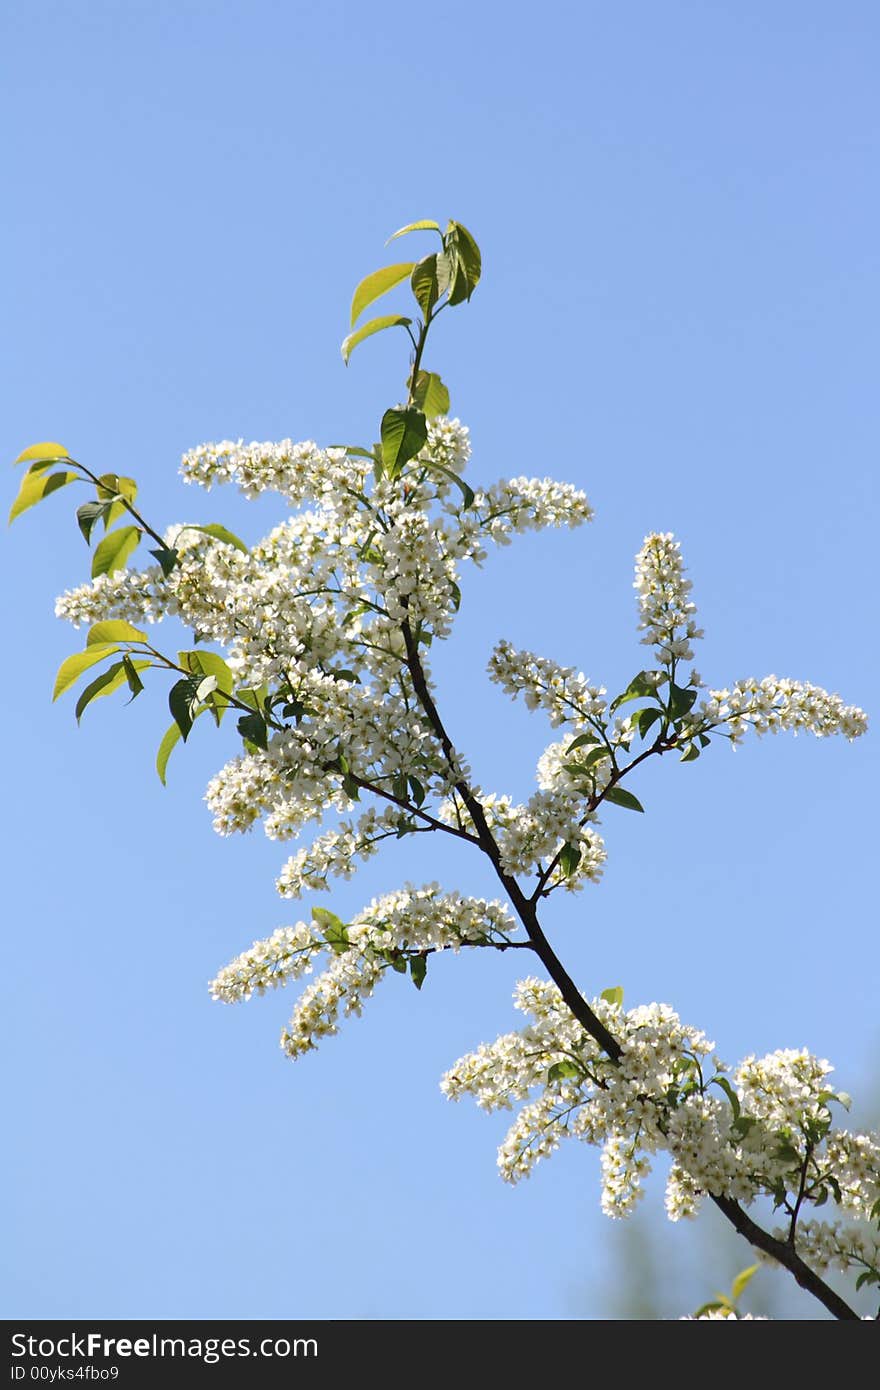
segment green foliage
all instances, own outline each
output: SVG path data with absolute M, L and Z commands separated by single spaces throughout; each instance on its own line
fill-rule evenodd
M 350 321 L 352 328 L 365 308 L 409 276 L 414 268 L 414 262 L 406 262 L 383 267 L 364 278 L 356 288 L 352 301 Z
M 639 812 L 644 812 L 644 808 L 634 794 L 621 786 L 617 785 L 604 790 L 603 799 L 619 806 Z
M 548 1069 L 547 1078 L 548 1083 L 570 1079 L 578 1079 L 581 1075 L 581 1069 L 573 1060 L 565 1059 L 552 1064 Z
M 648 697 L 657 697 L 658 682 L 656 678 L 657 673 L 643 670 L 638 673 L 629 684 L 626 689 L 611 702 L 608 710 L 612 713 L 625 703 L 637 699 Z
M 351 948 L 347 925 L 337 916 L 327 909 L 315 906 L 312 910 L 312 919 L 321 931 L 324 939 L 336 954 L 343 954 Z
M 205 525 L 189 525 L 183 529 L 197 531 L 233 547 L 243 553 L 248 554 L 250 549 L 240 538 L 224 526 L 218 523 L 210 523 Z
M 417 455 L 427 442 L 427 421 L 422 411 L 414 407 L 392 408 L 383 413 L 381 426 L 382 459 L 386 476 L 393 481 L 399 476 L 405 464 Z
M 450 407 L 450 399 L 449 392 L 439 376 L 435 373 L 420 370 L 411 386 L 411 391 L 414 404 L 425 413 L 426 419 L 430 420 L 439 415 L 446 415 Z
M 440 227 L 438 223 L 432 220 L 425 219 L 413 222 L 401 228 L 390 236 L 385 244 L 387 245 L 402 236 L 418 230 L 432 230 L 440 233 Z
M 609 1003 L 621 1008 L 623 1007 L 624 991 L 622 986 L 608 987 L 600 993 L 600 998 Z
M 173 749 L 182 737 L 180 725 L 175 720 L 166 731 L 160 743 L 156 759 L 156 769 L 161 782 L 166 786 L 166 772 L 168 760 Z
M 125 620 L 108 620 L 93 624 L 89 631 L 86 644 L 87 648 L 121 642 L 146 642 L 148 635 Z
M 127 655 L 121 660 L 114 663 L 89 684 L 81 694 L 75 708 L 75 715 L 78 723 L 87 707 L 94 699 L 112 694 L 127 683 L 135 696 L 142 686 L 137 673 L 153 664 L 146 660 L 133 661 Z
M 69 454 L 63 446 L 55 442 L 42 442 L 26 448 L 14 461 L 16 466 L 26 462 L 36 467 L 48 465 L 55 462 L 69 459 Z
M 729 1317 L 735 1317 L 738 1312 L 738 1302 L 746 1288 L 760 1268 L 759 1264 L 753 1264 L 740 1272 L 733 1281 L 730 1294 L 717 1293 L 714 1299 L 704 1304 L 695 1312 L 694 1317 L 698 1318 L 703 1314 L 711 1311 L 722 1312 Z
M 408 328 L 412 322 L 411 318 L 400 315 L 388 315 L 374 318 L 370 320 L 359 329 L 346 337 L 341 346 L 341 352 L 344 361 L 347 365 L 354 350 L 359 344 L 368 338 L 390 327 L 398 326 Z
M 18 493 L 11 507 L 8 518 L 8 524 L 12 523 L 18 516 L 60 489 L 77 480 L 79 475 L 75 472 L 67 471 L 52 473 L 47 476 L 39 465 L 32 471 L 28 471 L 24 476 Z
M 142 532 L 137 526 L 129 525 L 110 532 L 104 537 L 95 550 L 92 563 L 91 572 L 93 578 L 125 568 L 128 560 L 140 541 Z
M 72 686 L 87 669 L 119 651 L 118 645 L 93 647 L 81 653 L 75 653 L 63 661 L 57 672 L 53 690 L 53 701 L 57 700 L 59 696 Z

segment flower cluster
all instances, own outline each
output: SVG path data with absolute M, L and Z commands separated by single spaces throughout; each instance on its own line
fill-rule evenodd
M 314 923 L 279 929 L 264 942 L 257 942 L 218 974 L 211 987 L 214 997 L 230 1003 L 310 972 L 315 954 L 325 949 L 331 958 L 326 968 L 302 993 L 282 1037 L 282 1047 L 291 1058 L 315 1048 L 320 1038 L 337 1033 L 340 1015 L 358 1015 L 385 971 L 406 969 L 409 962 L 443 950 L 459 951 L 463 946 L 505 946 L 516 926 L 502 903 L 442 892 L 436 883 L 420 888 L 410 886 L 374 900 L 347 925 L 334 918 L 321 935 Z
M 634 586 L 637 590 L 640 614 L 639 629 L 644 632 L 642 643 L 653 646 L 660 665 L 694 659 L 690 642 L 704 635 L 695 622 L 696 607 L 688 596 L 693 585 L 685 578 L 679 543 L 670 533 L 653 533 L 646 538 L 636 558 Z
M 723 724 L 733 743 L 740 742 L 750 727 L 760 734 L 783 731 L 808 731 L 820 738 L 840 733 L 850 741 L 867 731 L 867 715 L 858 707 L 845 705 L 840 697 L 808 683 L 770 675 L 761 680 L 749 679 L 736 682 L 731 689 L 710 690 L 708 698 L 694 710 L 694 721 L 709 727 Z
M 397 809 L 390 807 L 380 812 L 371 807 L 354 821 L 340 821 L 336 827 L 315 839 L 311 845 L 301 848 L 285 864 L 275 885 L 281 897 L 293 899 L 299 898 L 305 890 L 327 890 L 330 877 L 350 878 L 354 875 L 357 860 L 365 861 L 377 853 L 380 843 L 385 839 L 416 832 L 417 826 Z
M 550 659 L 539 657 L 528 651 L 518 651 L 506 640 L 496 645 L 488 665 L 489 676 L 510 696 L 522 695 L 528 710 L 543 709 L 549 716 L 551 724 L 555 727 L 568 723 L 577 727 L 603 720 L 607 707 L 604 688 L 592 685 L 581 673 L 576 674 L 573 668 L 559 666 Z
M 671 1008 L 655 1004 L 626 1011 L 614 999 L 594 999 L 589 1006 L 622 1045 L 621 1059 L 612 1062 L 566 1007 L 555 985 L 530 978 L 518 984 L 514 1004 L 531 1018 L 529 1025 L 461 1058 L 442 1080 L 442 1089 L 453 1100 L 469 1094 L 487 1111 L 522 1105 L 498 1153 L 502 1178 L 512 1183 L 530 1174 L 536 1162 L 552 1153 L 564 1137 L 573 1137 L 602 1148 L 602 1208 L 609 1216 L 627 1215 L 639 1197 L 653 1154 L 664 1151 L 671 1158 L 666 1207 L 671 1220 L 694 1215 L 706 1194 L 725 1196 L 747 1205 L 766 1193 L 789 1212 L 806 1252 L 822 1265 L 877 1267 L 878 1237 L 863 1227 L 873 1219 L 880 1196 L 880 1141 L 874 1135 L 854 1135 L 833 1126 L 831 1104 L 848 1105 L 848 1097 L 828 1087 L 829 1064 L 804 1051 L 785 1050 L 744 1061 L 731 1076 L 703 1034 L 682 1024 Z M 796 1226 L 802 1207 L 823 1205 L 831 1196 L 848 1221 L 824 1227 L 811 1222 Z

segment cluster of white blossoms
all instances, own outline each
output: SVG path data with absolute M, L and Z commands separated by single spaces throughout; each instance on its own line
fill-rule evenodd
M 297 899 L 307 890 L 328 890 L 330 878 L 350 879 L 354 874 L 358 860 L 365 861 L 377 853 L 382 840 L 415 832 L 418 828 L 415 822 L 407 819 L 399 809 L 390 806 L 380 812 L 371 807 L 354 821 L 340 821 L 336 827 L 315 839 L 311 844 L 300 849 L 288 860 L 276 882 L 277 891 L 284 898 Z
M 600 880 L 607 855 L 603 839 L 590 822 L 597 817 L 584 815 L 582 803 L 578 796 L 557 791 L 538 791 L 525 804 L 516 804 L 507 796 L 479 792 L 479 801 L 487 825 L 497 843 L 502 870 L 509 875 L 543 874 L 556 861 L 547 879 L 548 888 L 563 886 L 574 892 L 588 881 L 596 883 Z M 455 794 L 440 805 L 437 816 L 445 823 L 475 833 L 476 829 L 466 808 Z M 571 848 L 567 857 L 560 854 L 566 845 Z
M 503 640 L 496 645 L 488 665 L 489 676 L 510 696 L 522 695 L 528 710 L 542 709 L 548 714 L 552 727 L 568 724 L 579 726 L 603 720 L 606 712 L 605 689 L 593 685 L 580 673 L 527 651 L 518 651 L 508 642 Z
M 153 623 L 165 616 L 168 610 L 167 592 L 161 568 L 156 565 L 142 571 L 119 570 L 111 574 L 103 574 L 91 581 L 67 591 L 56 599 L 55 615 L 78 628 L 84 624 L 93 624 L 110 616 L 137 624 L 143 622 Z
M 785 731 L 808 731 L 821 738 L 840 733 L 850 741 L 867 731 L 867 715 L 859 707 L 845 705 L 840 697 L 808 683 L 770 675 L 761 680 L 749 679 L 736 682 L 731 689 L 711 690 L 708 699 L 700 703 L 693 715 L 694 720 L 705 726 L 723 725 L 733 743 L 741 741 L 749 727 L 761 734 Z
M 270 937 L 254 942 L 251 948 L 240 955 L 222 969 L 210 984 L 212 998 L 228 1003 L 249 999 L 255 993 L 260 995 L 312 970 L 312 957 L 326 947 L 326 943 L 313 926 L 300 921 L 294 926 L 279 927 Z
M 686 578 L 679 545 L 671 533 L 653 533 L 646 538 L 636 558 L 634 586 L 637 590 L 640 615 L 639 630 L 644 632 L 641 642 L 654 647 L 658 661 L 664 666 L 676 661 L 694 659 L 690 642 L 704 635 L 695 620 L 696 607 L 688 596 L 692 587 L 691 582 Z
M 236 442 L 227 440 L 198 446 L 183 455 L 180 471 L 185 481 L 198 484 L 208 489 L 215 484 L 235 483 L 246 497 L 253 498 L 266 491 L 273 491 L 296 503 L 352 484 L 352 461 L 344 448 L 321 449 L 312 441 L 253 442 L 247 445 L 241 439 Z
M 268 939 L 258 942 L 222 970 L 211 984 L 212 995 L 225 1002 L 235 1002 L 286 983 L 312 970 L 315 956 L 323 950 L 330 954 L 329 964 L 301 995 L 281 1039 L 283 1050 L 293 1058 L 315 1048 L 320 1038 L 337 1033 L 340 1015 L 359 1015 L 364 1002 L 387 970 L 406 970 L 407 962 L 443 950 L 459 951 L 464 946 L 505 946 L 517 926 L 501 902 L 442 892 L 436 883 L 419 888 L 408 885 L 402 890 L 375 899 L 347 925 L 335 920 L 330 930 L 320 930 L 320 921 L 277 929 Z
M 485 1111 L 521 1107 L 498 1152 L 501 1176 L 511 1183 L 525 1177 L 570 1136 L 602 1148 L 602 1206 L 607 1215 L 622 1216 L 633 1210 L 653 1155 L 661 1151 L 671 1158 L 666 1207 L 671 1220 L 694 1215 L 706 1195 L 724 1196 L 748 1205 L 766 1193 L 792 1213 L 833 1200 L 847 1221 L 824 1225 L 813 1221 L 797 1227 L 800 1253 L 824 1266 L 880 1267 L 877 1231 L 869 1228 L 880 1198 L 880 1142 L 877 1135 L 855 1135 L 833 1128 L 831 1103 L 847 1105 L 849 1097 L 828 1087 L 829 1064 L 804 1051 L 782 1050 L 762 1058 L 748 1057 L 731 1075 L 702 1033 L 684 1025 L 669 1007 L 655 1004 L 624 1011 L 620 1004 L 600 997 L 589 1006 L 623 1046 L 620 1061 L 612 1061 L 569 1012 L 554 984 L 530 978 L 517 985 L 514 1002 L 532 1022 L 461 1058 L 441 1081 L 442 1090 L 453 1100 L 470 1094 Z

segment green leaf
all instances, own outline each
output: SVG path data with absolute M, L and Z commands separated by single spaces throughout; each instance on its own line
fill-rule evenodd
M 107 473 L 100 476 L 98 480 L 98 494 L 101 500 L 113 500 L 121 496 L 132 502 L 136 499 L 138 489 L 134 479 L 118 475 L 114 473 Z
M 611 1005 L 622 1008 L 624 997 L 624 990 L 622 986 L 608 987 L 600 993 L 600 998 Z
M 697 1309 L 693 1315 L 694 1319 L 698 1319 L 704 1314 L 711 1311 L 730 1311 L 730 1302 L 723 1296 L 719 1296 L 718 1300 L 706 1302 Z
M 68 452 L 62 445 L 55 442 L 42 442 L 26 448 L 15 460 L 15 465 L 27 462 L 53 462 L 70 458 Z
M 700 749 L 696 744 L 690 743 L 685 748 L 680 757 L 680 762 L 689 762 L 697 759 L 700 755 Z
M 90 650 L 74 654 L 63 661 L 57 673 L 52 696 L 53 702 L 80 678 L 83 672 L 104 659 L 115 654 L 120 650 L 116 645 L 100 649 Z
M 410 957 L 410 971 L 413 982 L 417 989 L 421 990 L 423 984 L 427 973 L 427 956 L 424 954 L 418 954 Z
M 99 498 L 108 497 L 107 510 L 104 517 L 105 532 L 119 519 L 129 513 L 123 499 L 133 503 L 136 498 L 138 490 L 135 480 L 113 474 L 107 474 L 102 477 L 98 492 Z
M 413 801 L 418 808 L 423 804 L 426 798 L 426 791 L 420 780 L 413 776 L 409 776 L 409 785 L 411 790 Z
M 610 712 L 614 712 L 621 705 L 632 700 L 650 696 L 656 696 L 657 690 L 657 681 L 651 678 L 657 673 L 646 671 L 640 671 L 633 679 L 625 690 L 613 700 L 610 706 Z
M 682 688 L 670 682 L 668 705 L 670 717 L 673 721 L 678 721 L 691 710 L 697 698 L 698 692 L 696 688 L 688 687 Z
M 475 495 L 472 489 L 452 470 L 442 465 L 435 463 L 431 463 L 427 465 L 430 471 L 442 474 L 455 484 L 462 493 L 464 510 L 474 506 Z
M 184 529 L 197 531 L 233 547 L 245 554 L 249 554 L 249 548 L 240 538 L 220 523 L 211 523 L 204 525 L 190 525 Z
M 78 723 L 87 706 L 96 698 L 112 694 L 124 684 L 128 678 L 126 668 L 126 658 L 115 663 L 88 685 L 81 694 L 75 708 L 75 715 Z M 130 663 L 136 672 L 149 666 L 151 662 L 143 660 Z
M 345 771 L 342 780 L 342 788 L 346 796 L 356 802 L 360 801 L 360 787 L 355 776 L 349 772 Z
M 420 370 L 417 375 L 413 390 L 414 403 L 422 410 L 429 421 L 439 416 L 448 414 L 450 406 L 449 392 L 438 374 Z
M 385 244 L 388 245 L 394 240 L 413 231 L 422 230 L 432 230 L 440 233 L 440 227 L 438 223 L 432 220 L 420 220 L 409 224 L 401 228 L 389 237 Z
M 438 277 L 438 253 L 432 253 L 424 258 L 415 265 L 411 273 L 410 282 L 413 293 L 421 309 L 426 323 L 441 293 Z
M 19 491 L 11 507 L 8 518 L 8 524 L 12 523 L 17 517 L 56 491 L 79 478 L 77 473 L 69 471 L 52 473 L 47 476 L 43 471 L 29 472 L 23 476 Z
M 86 643 L 87 649 L 99 645 L 104 645 L 126 641 L 135 642 L 145 642 L 148 635 L 125 620 L 111 620 L 96 623 L 90 628 Z
M 240 688 L 236 693 L 238 698 L 244 703 L 259 713 L 262 711 L 264 703 L 268 696 L 268 686 L 264 684 L 257 688 L 245 687 Z
M 170 754 L 181 738 L 181 728 L 175 720 L 167 730 L 160 743 L 156 760 L 156 768 L 162 785 L 166 786 L 166 769 Z
M 864 1270 L 857 1278 L 855 1287 L 857 1291 L 868 1285 L 880 1283 L 880 1276 L 875 1270 Z
M 312 919 L 319 927 L 325 940 L 335 953 L 341 954 L 350 949 L 350 944 L 347 927 L 338 916 L 327 909 L 315 906 L 312 910 Z
M 412 322 L 411 318 L 399 315 L 377 317 L 370 320 L 355 332 L 347 336 L 341 346 L 341 353 L 344 361 L 347 365 L 354 349 L 367 338 L 392 326 L 408 327 Z
M 644 813 L 644 808 L 633 793 L 619 786 L 614 786 L 605 791 L 603 799 L 625 808 Z
M 595 765 L 604 760 L 610 758 L 611 754 L 609 750 L 603 746 L 594 748 L 580 759 L 573 763 L 564 764 L 566 770 L 572 775 L 587 775 Z
M 192 674 L 216 679 L 215 692 L 220 696 L 232 694 L 235 682 L 232 672 L 222 656 L 208 650 L 179 652 L 179 664 Z
M 455 270 L 448 301 L 450 305 L 455 305 L 466 299 L 469 300 L 481 277 L 481 253 L 475 240 L 468 230 L 460 223 L 450 221 L 444 236 L 444 246 L 454 266 Z
M 654 723 L 664 717 L 661 708 L 646 708 L 639 711 L 630 716 L 632 723 L 636 726 L 641 737 L 644 739 Z
M 169 692 L 168 702 L 170 711 L 180 730 L 181 736 L 185 742 L 193 723 L 193 707 L 196 701 L 196 693 L 202 677 L 190 675 L 176 682 Z
M 576 870 L 582 858 L 581 848 L 567 841 L 559 851 L 558 860 L 561 871 L 565 877 L 570 877 Z
M 133 700 L 145 688 L 139 676 L 137 667 L 128 654 L 123 657 L 123 664 L 124 672 Z
M 730 1292 L 734 1302 L 736 1302 L 740 1296 L 745 1291 L 760 1268 L 760 1265 L 749 1265 L 747 1269 L 741 1269 L 730 1288 Z
M 175 549 L 163 545 L 162 547 L 150 550 L 150 554 L 156 558 L 163 572 L 163 576 L 167 578 L 173 570 L 178 562 L 179 558 L 179 552 Z
M 106 519 L 109 509 L 112 504 L 92 501 L 83 504 L 77 508 L 76 517 L 81 532 L 87 544 L 90 544 L 91 534 L 97 520 Z
M 744 1269 L 737 1275 L 733 1281 L 731 1290 L 732 1300 L 736 1303 L 760 1267 L 757 1263 Z
M 592 732 L 585 732 L 576 737 L 568 746 L 565 754 L 569 754 L 578 748 L 590 744 L 596 744 L 599 740 L 598 735 Z
M 351 326 L 353 327 L 365 308 L 394 287 L 411 274 L 414 262 L 405 262 L 383 267 L 365 277 L 355 289 L 351 307 Z
M 404 465 L 418 454 L 427 441 L 427 424 L 424 414 L 415 407 L 388 409 L 382 417 L 381 434 L 383 460 L 386 472 L 392 481 L 398 477 Z
M 125 526 L 107 534 L 97 547 L 93 557 L 91 572 L 93 578 L 125 568 L 128 559 L 138 545 L 142 531 L 136 526 Z
M 711 1080 L 710 1084 L 715 1084 L 725 1092 L 730 1103 L 735 1121 L 739 1121 L 741 1112 L 741 1104 L 736 1092 L 728 1079 L 724 1075 L 716 1074 Z
M 242 738 L 248 742 L 265 751 L 268 746 L 268 733 L 266 721 L 261 714 L 256 712 L 242 716 L 237 722 L 237 729 Z
M 550 1066 L 547 1073 L 547 1080 L 549 1084 L 560 1080 L 577 1078 L 581 1076 L 581 1070 L 575 1062 L 568 1059 L 566 1059 L 555 1063 Z

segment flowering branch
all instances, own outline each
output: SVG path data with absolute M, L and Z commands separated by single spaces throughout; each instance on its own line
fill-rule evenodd
M 75 706 L 78 719 L 96 698 L 126 687 L 135 698 L 149 669 L 174 672 L 168 701 L 172 722 L 158 747 L 157 770 L 164 783 L 171 753 L 206 713 L 218 728 L 233 708 L 241 750 L 211 779 L 206 797 L 220 834 L 245 831 L 261 820 L 271 839 L 297 839 L 308 824 L 332 816 L 334 824 L 288 858 L 276 883 L 283 899 L 325 890 L 389 840 L 438 831 L 481 851 L 505 895 L 492 901 L 410 884 L 374 900 L 347 923 L 325 907 L 255 943 L 216 975 L 211 992 L 226 1003 L 249 998 L 321 970 L 301 993 L 280 1041 L 289 1057 L 299 1057 L 361 1010 L 381 980 L 401 973 L 421 990 L 433 955 L 475 947 L 533 952 L 550 978 L 520 981 L 515 999 L 528 1025 L 462 1058 L 441 1082 L 453 1100 L 470 1093 L 485 1110 L 522 1106 L 498 1153 L 501 1175 L 515 1183 L 568 1136 L 602 1147 L 603 1210 L 615 1217 L 632 1210 L 653 1153 L 672 1159 L 665 1202 L 671 1219 L 693 1216 L 707 1196 L 739 1233 L 840 1319 L 858 1315 L 822 1278 L 830 1267 L 857 1273 L 856 1288 L 880 1284 L 880 1138 L 836 1128 L 833 1108 L 849 1101 L 828 1087 L 829 1063 L 788 1049 L 728 1069 L 705 1037 L 660 1003 L 624 1011 L 622 989 L 585 998 L 564 966 L 539 917 L 539 906 L 555 891 L 575 892 L 600 880 L 606 855 L 598 816 L 644 809 L 631 785 L 641 764 L 676 750 L 684 763 L 698 759 L 718 737 L 736 746 L 747 734 L 791 730 L 855 740 L 867 726 L 865 713 L 818 686 L 772 675 L 710 690 L 689 664 L 701 634 L 678 543 L 668 532 L 648 535 L 636 557 L 637 626 L 652 659 L 614 698 L 574 669 L 499 641 L 489 661 L 489 678 L 560 731 L 537 762 L 537 790 L 524 804 L 478 786 L 445 726 L 430 680 L 429 649 L 449 635 L 462 600 L 461 569 L 526 530 L 581 525 L 593 517 L 584 493 L 565 483 L 519 477 L 476 488 L 462 477 L 470 456 L 469 432 L 451 414 L 448 388 L 424 363 L 430 328 L 438 313 L 468 301 L 480 280 L 481 255 L 467 228 L 421 221 L 394 234 L 436 233 L 439 251 L 375 271 L 356 288 L 344 359 L 373 334 L 403 326 L 413 347 L 404 401 L 384 411 L 374 446 L 221 441 L 184 454 L 183 478 L 205 487 L 234 481 L 249 499 L 273 490 L 294 511 L 252 548 L 217 522 L 154 529 L 137 509 L 134 480 L 83 468 L 57 443 L 35 445 L 19 458 L 27 467 L 11 519 L 74 481 L 90 483 L 96 495 L 76 510 L 80 532 L 93 551 L 91 581 L 59 597 L 55 611 L 76 626 L 89 625 L 85 649 L 66 658 L 56 678 L 56 698 L 92 673 Z M 171 618 L 193 632 L 192 649 L 167 658 L 147 635 L 146 626 Z M 363 310 L 407 280 L 419 314 L 384 314 L 358 326 Z M 745 1209 L 767 1197 L 787 1218 L 786 1230 L 765 1230 Z M 156 543 L 146 569 L 127 568 L 144 535 Z M 838 1212 L 834 1222 L 803 1218 L 830 1201 Z

